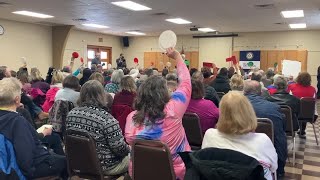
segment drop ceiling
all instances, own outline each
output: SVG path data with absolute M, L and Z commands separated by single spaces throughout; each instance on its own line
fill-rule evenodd
M 287 24 L 296 23 L 307 23 L 307 30 L 320 29 L 320 0 L 196 0 L 132 0 L 153 9 L 150 11 L 145 11 L 135 12 L 112 5 L 111 2 L 116 0 L 0 0 L 0 1 L 9 3 L 9 5 L 0 5 L 0 18 L 23 22 L 52 25 L 75 25 L 76 29 L 123 36 L 128 31 L 140 30 L 150 36 L 154 35 L 158 35 L 165 30 L 170 29 L 181 35 L 186 34 L 196 34 L 188 29 L 193 26 L 212 28 L 221 32 L 248 32 L 271 31 L 285 31 L 290 30 Z M 12 14 L 11 11 L 26 10 L 52 15 L 56 17 L 49 19 L 41 19 Z M 280 12 L 284 10 L 296 10 L 298 9 L 304 10 L 305 17 L 301 18 L 283 19 Z M 192 22 L 192 24 L 184 25 L 178 25 L 165 21 L 165 19 L 180 17 Z M 107 29 L 98 29 L 90 28 L 80 25 L 83 23 L 94 23 L 111 27 Z M 273 4 L 268 8 L 258 8 L 254 5 L 263 5 L 265 4 Z M 85 22 L 79 22 L 72 19 L 83 18 L 89 20 Z

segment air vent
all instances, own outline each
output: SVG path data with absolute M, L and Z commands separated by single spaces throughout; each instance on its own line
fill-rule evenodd
M 0 7 L 8 7 L 13 5 L 7 2 L 0 2 Z
M 166 13 L 154 13 L 150 15 L 154 16 L 168 16 L 168 14 Z
M 76 18 L 71 20 L 74 20 L 72 21 L 80 22 L 84 22 L 89 21 L 87 19 L 83 18 Z
M 273 4 L 258 4 L 254 5 L 255 8 L 260 9 L 271 9 L 275 8 L 275 5 Z
M 280 25 L 285 25 L 287 23 L 283 22 L 278 22 L 273 24 Z

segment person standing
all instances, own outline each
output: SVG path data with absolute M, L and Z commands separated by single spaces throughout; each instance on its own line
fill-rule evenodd
M 127 64 L 126 66 L 126 59 L 125 59 L 123 54 L 121 52 L 120 56 L 116 61 L 117 65 L 117 69 L 121 69 L 126 68 Z
M 91 63 L 92 65 L 95 64 L 96 65 L 101 64 L 100 54 L 98 51 L 95 55 L 95 57 L 96 58 L 92 59 Z

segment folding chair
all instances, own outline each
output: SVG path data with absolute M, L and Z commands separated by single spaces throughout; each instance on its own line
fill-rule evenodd
M 203 137 L 202 131 L 201 129 L 200 120 L 197 114 L 193 113 L 185 113 L 182 120 L 183 127 L 184 127 L 187 138 L 192 150 L 200 150 L 201 148 Z

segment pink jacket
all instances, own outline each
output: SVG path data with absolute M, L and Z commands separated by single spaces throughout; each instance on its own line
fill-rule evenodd
M 54 88 L 49 89 L 46 94 L 46 99 L 43 105 L 42 106 L 43 111 L 45 112 L 49 112 L 50 108 L 53 106 L 55 98 L 55 96 L 58 90 L 59 91 L 60 89 L 56 87 L 52 87 Z
M 165 105 L 164 111 L 166 115 L 164 119 L 158 125 L 148 126 L 135 126 L 132 119 L 136 111 L 134 111 L 128 115 L 126 124 L 125 133 L 125 138 L 129 145 L 132 145 L 134 140 L 138 137 L 145 139 L 160 140 L 165 143 L 166 143 L 170 150 L 173 160 L 173 164 L 175 172 L 177 178 L 184 179 L 185 169 L 185 165 L 182 160 L 178 153 L 186 151 L 191 151 L 182 123 L 182 118 L 188 106 L 191 96 L 191 84 L 190 75 L 187 68 L 182 59 L 177 61 L 177 72 L 179 79 L 180 83 L 176 91 L 172 95 L 170 101 Z M 132 161 L 129 167 L 129 172 L 132 176 Z

